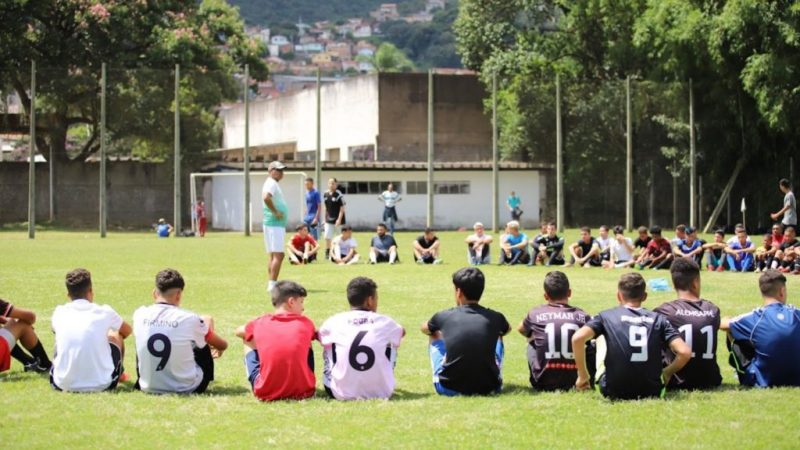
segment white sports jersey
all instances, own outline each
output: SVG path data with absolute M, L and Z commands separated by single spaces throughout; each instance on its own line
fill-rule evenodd
M 142 391 L 152 393 L 185 393 L 194 391 L 203 380 L 203 371 L 195 362 L 194 349 L 206 347 L 206 336 L 209 331 L 208 325 L 196 314 L 176 306 L 164 303 L 157 303 L 136 309 L 133 318 L 133 331 L 135 336 L 139 376 L 139 384 Z
M 102 391 L 110 386 L 114 369 L 108 335 L 109 330 L 118 331 L 123 323 L 123 319 L 109 306 L 95 304 L 84 299 L 76 299 L 64 305 L 57 306 L 52 317 L 52 328 L 55 334 L 55 356 L 53 361 L 52 378 L 56 386 L 65 391 L 83 392 Z
M 320 342 L 324 347 L 324 385 L 330 389 L 336 398 L 341 400 L 372 399 L 377 398 L 388 399 L 394 391 L 395 381 L 393 370 L 396 357 L 396 351 L 404 334 L 403 328 L 391 318 L 374 312 L 359 310 L 353 310 L 337 314 L 325 321 L 319 331 Z

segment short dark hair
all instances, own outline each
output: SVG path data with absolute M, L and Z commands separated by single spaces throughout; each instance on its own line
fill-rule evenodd
M 722 229 L 718 229 L 715 231 L 715 235 L 719 235 L 724 238 L 725 234 L 724 230 Z
M 82 268 L 78 268 L 67 273 L 65 282 L 69 297 L 72 299 L 78 299 L 85 298 L 92 287 L 91 275 L 89 271 Z
M 604 230 L 608 231 L 609 229 L 610 228 L 606 225 L 601 225 L 599 228 L 599 230 Z
M 771 269 L 764 272 L 759 278 L 759 286 L 762 296 L 769 297 L 775 297 L 779 292 L 780 288 L 785 286 L 787 280 L 783 273 L 776 270 Z
M 641 226 L 636 230 L 640 233 L 646 233 L 648 232 L 648 228 L 645 226 Z
M 584 226 L 580 228 L 580 231 L 583 232 L 591 233 L 591 229 L 589 227 L 585 226 Z
M 660 226 L 656 225 L 654 225 L 649 230 L 651 234 L 656 235 L 660 235 L 662 234 L 662 230 Z
M 155 280 L 156 289 L 162 294 L 172 289 L 178 289 L 183 290 L 185 286 L 185 282 L 181 274 L 177 270 L 168 268 L 157 273 Z
M 790 187 L 790 183 L 788 179 L 784 178 L 783 178 L 779 180 L 779 184 L 781 187 L 788 188 Z
M 424 234 L 428 234 L 436 232 L 435 231 L 434 229 L 430 227 L 426 227 L 424 230 Z
M 552 271 L 547 273 L 544 279 L 544 290 L 550 299 L 555 300 L 562 300 L 567 299 L 570 286 L 567 275 L 560 271 Z
M 341 232 L 350 231 L 352 231 L 352 226 L 348 224 L 346 224 L 341 227 Z
M 467 300 L 474 301 L 479 301 L 484 290 L 485 284 L 485 278 L 483 273 L 479 269 L 472 267 L 468 267 L 458 270 L 453 274 L 452 279 L 454 286 L 463 292 Z
M 746 228 L 742 225 L 737 225 L 735 228 L 735 233 L 737 234 L 741 232 L 746 232 Z
M 349 304 L 353 307 L 363 306 L 370 296 L 375 296 L 377 292 L 377 284 L 372 279 L 365 277 L 356 277 L 350 281 L 347 287 L 347 297 Z
M 633 272 L 624 274 L 621 276 L 618 284 L 618 289 L 622 296 L 625 300 L 638 301 L 642 300 L 645 296 L 646 290 L 646 283 L 643 277 L 638 273 Z
M 382 222 L 381 222 L 379 223 L 378 223 L 377 227 L 381 228 L 381 227 L 385 229 L 387 228 L 386 224 Z
M 613 232 L 615 235 L 618 234 L 624 234 L 624 227 L 620 225 L 618 225 L 614 227 Z
M 300 223 L 295 227 L 295 231 L 299 231 L 298 232 L 305 228 L 307 228 L 307 225 L 304 223 Z
M 691 287 L 694 280 L 700 277 L 700 269 L 697 263 L 692 258 L 681 257 L 674 260 L 671 266 L 670 271 L 673 284 L 676 290 L 688 291 Z
M 685 232 L 686 230 L 686 225 L 682 224 L 678 224 L 675 229 L 676 231 Z
M 273 306 L 277 307 L 283 305 L 291 297 L 307 297 L 307 292 L 305 288 L 299 284 L 295 282 L 287 280 L 277 281 L 271 291 Z
M 307 182 L 311 182 L 313 184 L 315 182 L 314 178 L 310 177 L 308 177 L 304 180 Z

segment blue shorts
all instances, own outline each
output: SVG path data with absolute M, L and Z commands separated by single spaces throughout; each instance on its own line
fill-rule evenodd
M 443 367 L 446 356 L 446 348 L 444 340 L 438 339 L 431 342 L 429 348 L 429 353 L 431 360 L 434 387 L 437 394 L 447 396 L 457 396 L 463 394 L 443 386 L 439 381 L 439 376 L 443 370 Z M 501 339 L 498 339 L 495 352 L 495 361 L 502 374 L 502 364 L 504 356 L 504 345 Z M 497 387 L 496 393 L 500 392 L 502 388 L 502 377 L 498 389 Z
M 254 387 L 255 383 L 259 376 L 260 372 L 260 362 L 257 350 L 253 350 L 246 353 L 244 357 L 244 361 L 246 369 L 246 373 L 250 384 L 252 389 Z

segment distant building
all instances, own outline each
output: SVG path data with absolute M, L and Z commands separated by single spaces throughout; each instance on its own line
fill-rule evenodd
M 358 70 L 359 72 L 364 74 L 369 73 L 374 71 L 375 69 L 374 65 L 370 62 L 366 61 L 359 61 L 358 64 Z
M 337 59 L 345 61 L 346 60 L 351 60 L 353 56 L 351 48 L 351 44 L 347 42 L 331 42 L 326 46 L 325 51 L 334 55 Z
M 409 23 L 425 23 L 432 22 L 433 18 L 433 14 L 429 12 L 421 12 L 415 13 L 405 17 L 402 19 Z
M 363 25 L 356 27 L 356 29 L 352 32 L 354 38 L 364 38 L 371 37 L 372 35 L 372 27 L 369 25 Z
M 393 20 L 398 20 L 400 17 L 400 15 L 397 8 L 397 4 L 393 3 L 386 3 L 381 5 L 377 10 L 370 12 L 370 16 L 379 22 L 383 22 Z
M 366 47 L 359 50 L 358 49 L 357 55 L 359 56 L 366 57 L 370 58 L 370 57 L 374 56 L 375 50 L 372 48 L 368 48 Z
M 331 54 L 327 52 L 322 52 L 312 56 L 311 60 L 313 64 L 318 65 L 323 65 L 331 63 L 333 59 Z
M 445 0 L 427 0 L 426 5 L 426 12 L 430 13 L 431 12 L 436 9 L 443 9 L 447 6 Z

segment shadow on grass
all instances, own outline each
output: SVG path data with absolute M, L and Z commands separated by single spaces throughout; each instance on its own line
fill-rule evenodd
M 0 377 L 0 383 L 9 382 L 26 382 L 35 380 L 39 378 L 45 383 L 49 383 L 49 373 L 41 373 L 18 371 L 14 371 L 12 372 L 8 372 L 4 375 Z
M 534 395 L 540 392 L 532 389 L 530 385 L 508 384 L 504 384 L 500 395 L 507 395 L 523 394 Z

